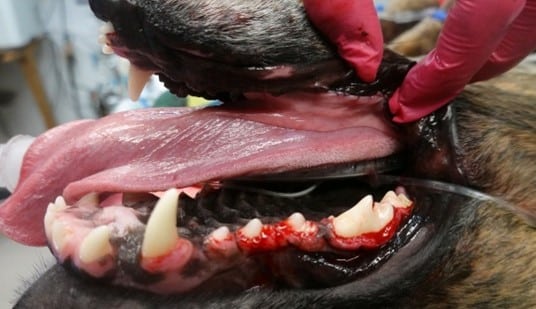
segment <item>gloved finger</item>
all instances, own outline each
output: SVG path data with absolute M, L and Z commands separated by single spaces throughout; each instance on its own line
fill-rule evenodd
M 371 82 L 375 80 L 377 72 L 383 56 L 383 37 L 380 24 L 373 1 L 369 0 L 303 0 L 304 7 L 312 23 L 336 45 L 339 53 L 355 70 L 357 75 L 365 82 Z
M 389 107 L 394 116 L 393 121 L 401 123 L 414 121 L 436 110 L 450 101 L 462 91 L 464 87 L 481 68 L 506 34 L 509 27 L 515 18 L 519 15 L 525 4 L 525 0 L 514 0 L 510 1 L 498 0 L 459 0 L 451 9 L 435 49 L 410 70 L 401 87 L 396 91 L 389 101 Z
M 471 82 L 486 80 L 505 72 L 513 67 L 529 54 L 536 50 L 536 0 L 528 0 L 523 10 L 512 24 L 503 40 L 484 65 L 472 78 Z

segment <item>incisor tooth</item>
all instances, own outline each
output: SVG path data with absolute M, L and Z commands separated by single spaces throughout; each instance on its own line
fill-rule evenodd
M 105 45 L 107 42 L 107 38 L 105 34 L 100 34 L 98 37 L 97 42 L 102 45 Z
M 153 73 L 152 71 L 144 70 L 131 63 L 129 70 L 128 77 L 128 94 L 131 100 L 135 101 L 139 99 L 140 95 Z
M 358 202 L 355 206 L 333 219 L 333 227 L 336 234 L 343 237 L 355 237 L 365 233 L 376 232 L 380 231 L 393 217 L 393 207 L 388 203 L 383 203 L 378 207 L 373 207 L 374 202 L 372 196 L 368 195 Z
M 61 252 L 66 244 L 67 243 L 67 239 L 70 234 L 71 233 L 69 229 L 64 223 L 60 221 L 57 221 L 53 223 L 52 228 L 52 243 L 57 252 Z
M 142 253 L 144 257 L 156 257 L 164 255 L 170 252 L 175 246 L 179 238 L 177 232 L 176 226 L 177 220 L 177 214 L 179 191 L 175 189 L 170 189 L 164 193 L 160 199 L 156 204 L 151 214 L 146 227 L 142 248 Z
M 259 236 L 262 230 L 263 226 L 262 221 L 257 218 L 250 220 L 247 225 L 243 227 L 241 231 L 242 231 L 243 235 L 249 238 L 253 238 Z
M 105 34 L 114 32 L 115 30 L 112 23 L 110 22 L 106 22 L 99 28 L 99 32 L 102 34 Z
M 103 257 L 112 253 L 113 249 L 110 243 L 110 239 L 111 229 L 107 226 L 103 225 L 93 229 L 86 236 L 82 242 L 79 249 L 79 257 L 82 262 L 87 263 L 92 263 L 97 261 Z
M 112 50 L 111 46 L 107 45 L 107 44 L 102 47 L 102 53 L 105 54 L 110 55 L 114 53 L 113 48 Z
M 54 204 L 56 205 L 56 210 L 58 210 L 66 208 L 67 206 L 65 199 L 61 196 L 58 196 L 55 200 Z

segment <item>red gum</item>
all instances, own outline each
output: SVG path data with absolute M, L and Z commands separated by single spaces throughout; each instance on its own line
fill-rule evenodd
M 394 207 L 394 212 L 393 219 L 383 228 L 377 232 L 367 233 L 353 237 L 342 237 L 336 234 L 333 227 L 333 217 L 326 219 L 326 226 L 328 226 L 329 234 L 328 241 L 332 247 L 343 250 L 356 250 L 360 248 L 371 249 L 375 249 L 387 243 L 393 236 L 398 229 L 399 226 L 402 221 L 409 216 L 413 207 L 413 204 L 407 207 Z
M 158 273 L 179 270 L 189 261 L 193 253 L 194 249 L 192 244 L 190 241 L 183 239 L 179 239 L 174 249 L 168 253 L 168 254 L 156 257 L 141 257 L 141 267 L 147 271 L 153 273 Z

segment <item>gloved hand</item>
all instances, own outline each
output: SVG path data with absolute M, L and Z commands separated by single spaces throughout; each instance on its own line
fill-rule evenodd
M 354 67 L 357 75 L 365 82 L 374 82 L 377 72 L 383 56 L 383 38 L 380 25 L 373 0 L 304 0 L 303 3 L 306 11 L 311 22 L 331 40 L 338 48 L 339 54 Z
M 390 99 L 389 108 L 394 116 L 393 121 L 401 123 L 411 122 L 429 114 L 446 104 L 459 94 L 468 83 L 484 80 L 509 70 L 536 48 L 536 0 L 458 0 L 450 11 L 435 49 L 431 52 L 410 70 L 403 83 Z M 364 7 L 367 13 L 373 0 L 358 1 L 354 0 L 324 1 L 320 0 L 304 0 L 304 5 L 311 20 L 322 31 L 327 31 L 328 37 L 338 45 L 341 56 L 346 59 L 358 70 L 361 66 L 369 67 L 369 64 L 362 63 L 363 57 L 354 62 L 347 57 L 345 46 L 356 43 L 336 39 L 342 37 L 350 37 L 345 33 L 356 33 L 350 27 L 360 22 L 355 19 L 361 17 L 361 13 L 355 13 Z M 357 11 L 353 13 L 346 11 L 341 14 L 340 6 Z M 369 32 L 371 36 L 382 36 L 375 32 Z M 318 15 L 323 16 L 321 20 L 316 19 Z M 330 21 L 324 24 L 324 20 Z M 373 23 L 367 19 L 367 23 Z

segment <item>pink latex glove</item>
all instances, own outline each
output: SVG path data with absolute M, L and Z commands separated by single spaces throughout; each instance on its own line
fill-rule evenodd
M 435 49 L 410 70 L 401 87 L 394 93 L 389 102 L 389 108 L 394 116 L 393 121 L 401 123 L 411 122 L 431 113 L 449 102 L 462 91 L 466 84 L 487 79 L 509 70 L 536 48 L 536 0 L 458 0 L 451 9 Z M 336 38 L 351 38 L 355 30 L 354 20 L 360 20 L 360 9 L 369 12 L 372 1 L 341 0 L 337 1 L 304 0 L 307 12 L 315 25 L 327 33 L 328 37 L 338 45 L 341 56 L 346 59 L 359 71 L 360 66 L 368 66 L 361 61 L 352 61 L 353 53 L 346 55 L 346 44 L 352 45 L 356 48 L 361 48 L 360 41 L 350 42 Z M 355 10 L 355 12 L 341 11 L 340 7 Z M 317 15 L 330 17 L 316 21 Z M 323 24 L 323 20 L 329 21 Z
M 372 0 L 303 0 L 303 4 L 308 15 L 313 24 L 331 40 L 338 48 L 339 54 L 354 67 L 357 75 L 365 82 L 372 82 L 376 79 L 376 75 L 383 56 L 383 37 L 380 24 L 374 4 Z
M 431 113 L 449 102 L 462 91 L 466 84 L 491 78 L 510 69 L 536 48 L 536 0 L 458 0 L 451 9 L 435 49 L 409 71 L 401 87 L 394 93 L 389 102 L 389 107 L 394 116 L 393 121 L 401 123 L 411 122 Z

